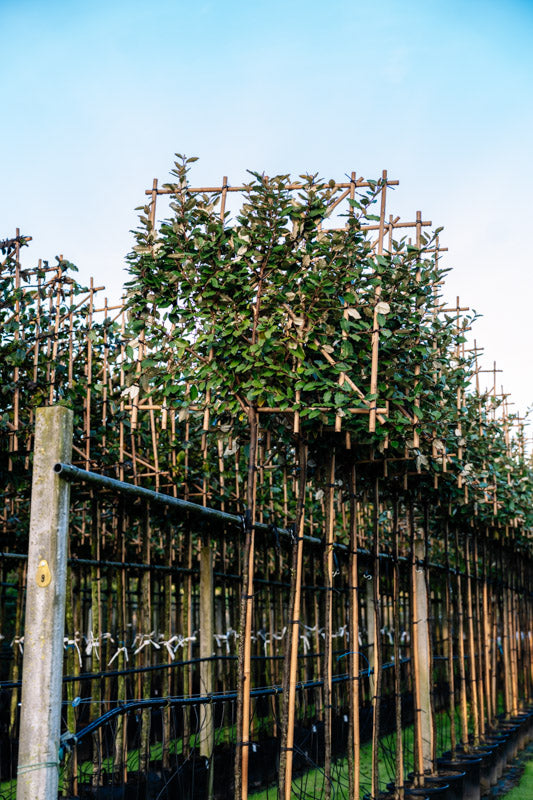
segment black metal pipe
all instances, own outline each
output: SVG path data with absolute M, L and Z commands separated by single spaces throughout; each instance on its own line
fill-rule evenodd
M 54 471 L 66 480 L 78 482 L 85 482 L 100 486 L 125 495 L 156 503 L 185 513 L 189 513 L 203 518 L 242 528 L 244 523 L 242 515 L 235 515 L 215 509 L 197 504 L 152 490 L 82 469 L 69 464 L 57 463 L 54 467 Z M 283 537 L 292 537 L 294 532 L 281 528 L 276 528 L 265 523 L 255 523 L 254 528 L 258 531 L 272 533 L 276 532 Z M 304 539 L 315 544 L 323 544 L 320 538 L 306 535 Z
M 149 489 L 103 475 L 88 471 L 69 464 L 57 463 L 54 467 L 54 471 L 64 479 L 69 481 L 90 483 L 132 497 L 139 498 L 175 509 L 186 513 L 190 513 L 242 528 L 243 518 L 239 515 L 234 515 L 214 509 L 203 506 Z
M 142 571 L 153 571 L 157 572 L 196 575 L 200 570 L 193 568 L 182 567 L 175 565 L 163 565 L 132 562 L 120 562 L 72 557 L 68 561 L 69 566 L 94 566 L 107 567 L 115 569 L 128 569 Z M 427 568 L 465 577 L 465 573 L 452 567 L 430 562 Z M 27 560 L 27 554 L 0 551 L 0 559 Z M 259 578 L 254 578 L 256 583 L 269 586 L 290 587 L 289 583 Z M 215 577 L 230 581 L 238 582 L 242 580 L 242 576 L 214 571 Z M 301 589 L 313 591 L 325 591 L 325 587 L 319 586 L 303 585 Z M 508 588 L 509 584 L 502 580 L 491 579 L 491 585 Z M 370 558 L 370 552 L 363 548 L 357 548 L 357 554 L 363 558 Z M 381 552 L 378 557 L 383 560 L 394 560 L 393 554 Z M 306 537 L 314 544 L 323 542 L 315 537 Z M 344 545 L 336 544 L 336 548 L 347 552 L 348 548 Z M 398 563 L 404 563 L 408 561 L 407 557 L 399 556 Z M 336 591 L 343 592 L 348 588 L 338 587 Z M 417 563 L 422 566 L 424 562 L 417 559 Z M 531 591 L 528 596 L 533 596 Z M 15 588 L 16 584 L 10 584 Z
M 77 734 L 67 734 L 62 737 L 62 741 L 71 744 L 76 744 L 83 738 L 96 730 L 106 722 L 118 715 L 127 713 L 137 709 L 150 707 L 154 708 L 161 707 L 209 704 L 236 701 L 238 692 L 234 691 L 223 694 L 216 694 L 204 696 L 188 697 L 161 697 L 130 701 L 120 704 L 89 724 Z M 283 690 L 281 686 L 273 686 L 267 688 L 250 690 L 250 697 L 264 697 L 281 694 Z M 297 683 L 297 690 L 314 688 L 324 685 L 322 680 Z M 350 675 L 335 676 L 332 680 L 333 684 L 351 680 Z
M 160 697 L 129 701 L 121 703 L 88 725 L 76 735 L 70 734 L 62 737 L 62 741 L 66 740 L 74 744 L 78 742 L 84 737 L 98 729 L 103 724 L 116 716 L 141 708 L 210 704 L 235 701 L 237 697 L 237 691 L 202 696 L 184 697 Z M 269 687 L 253 689 L 249 692 L 251 697 L 265 697 L 283 693 L 281 686 L 273 686 Z M 298 683 L 296 687 L 299 691 L 323 686 L 323 680 L 312 680 Z M 352 680 L 352 675 L 346 673 L 332 677 L 332 683 L 337 684 Z M 374 671 L 371 669 L 360 670 L 360 676 L 370 675 Z M 392 668 L 395 662 L 389 662 L 381 666 L 383 670 Z M 401 663 L 407 663 L 411 659 L 403 658 Z

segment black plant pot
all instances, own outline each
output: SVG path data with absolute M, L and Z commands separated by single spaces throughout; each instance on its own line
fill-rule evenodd
M 125 800 L 125 786 L 108 786 L 94 787 L 84 784 L 79 785 L 77 800 L 84 800 Z
M 405 797 L 421 798 L 425 798 L 428 800 L 448 800 L 448 794 L 449 784 L 441 782 L 424 785 L 423 787 L 415 787 L 408 783 L 404 784 L 404 793 Z M 394 792 L 394 784 L 387 784 L 387 789 Z
M 519 726 L 517 734 L 518 746 L 519 751 L 523 750 L 527 745 L 530 737 L 530 715 L 527 711 L 512 717 L 511 721 L 515 723 Z
M 498 778 L 498 774 L 499 766 L 497 752 L 497 747 L 485 747 L 484 745 L 483 749 L 476 749 L 476 753 L 482 756 L 480 789 L 482 795 L 486 795 L 490 793 L 490 788 L 496 785 Z
M 465 771 L 457 771 L 442 770 L 436 775 L 424 775 L 424 787 L 440 786 L 447 784 L 447 790 L 444 796 L 444 800 L 463 800 L 463 794 Z M 408 779 L 412 782 L 414 778 L 414 773 L 408 773 Z
M 166 800 L 167 796 L 164 792 L 165 780 L 160 772 L 151 771 L 146 773 L 136 772 L 129 772 L 127 782 L 124 788 L 124 800 L 154 800 L 158 797 L 162 799 Z
M 480 773 L 480 792 L 481 796 L 485 796 L 490 792 L 490 788 L 498 782 L 497 773 L 498 769 L 497 758 L 495 758 L 495 753 L 496 747 L 489 747 L 487 744 L 482 746 L 474 747 L 466 754 L 481 758 Z M 463 748 L 461 746 L 457 748 L 458 755 L 463 755 Z
M 461 771 L 439 770 L 438 775 L 430 776 L 425 776 L 425 784 L 430 785 L 434 782 L 446 783 L 448 786 L 448 790 L 446 794 L 446 800 L 463 800 L 464 794 L 464 783 L 466 775 L 465 771 Z
M 455 770 L 464 772 L 465 774 L 463 781 L 463 800 L 480 800 L 480 772 L 482 759 L 465 754 L 457 753 L 455 757 L 451 759 L 451 753 L 449 752 L 442 757 L 437 759 L 438 768 L 444 770 Z
M 500 779 L 507 764 L 508 763 L 511 746 L 509 742 L 510 737 L 503 734 L 494 734 L 486 736 L 486 742 L 488 746 L 494 749 L 494 757 L 497 765 L 496 774 L 497 780 Z
M 516 757 L 518 753 L 519 726 L 509 721 L 510 722 L 502 722 L 498 730 L 508 736 L 507 755 L 507 763 L 512 762 Z

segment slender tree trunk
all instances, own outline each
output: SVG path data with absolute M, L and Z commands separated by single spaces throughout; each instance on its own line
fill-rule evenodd
M 379 746 L 381 702 L 381 685 L 382 681 L 380 635 L 381 626 L 380 599 L 380 561 L 379 557 L 380 541 L 379 502 L 379 480 L 376 476 L 374 483 L 373 524 L 373 542 L 372 546 L 373 568 L 373 602 L 374 624 L 374 657 L 373 661 L 374 675 L 372 697 L 372 754 L 371 793 L 373 798 L 377 798 L 379 791 Z
M 359 800 L 360 790 L 360 729 L 359 718 L 360 684 L 359 633 L 359 594 L 358 571 L 358 530 L 356 488 L 356 473 L 355 466 L 351 465 L 349 489 L 350 497 L 350 543 L 349 576 L 349 673 L 351 678 L 349 699 L 350 717 L 349 776 L 349 794 L 350 800 Z
M 399 556 L 398 507 L 398 499 L 396 497 L 393 507 L 393 529 L 392 533 L 393 541 L 393 632 L 395 718 L 396 739 L 395 746 L 395 800 L 403 800 L 404 794 L 404 761 L 402 735 L 403 731 L 402 716 L 401 681 L 401 675 L 402 669 L 400 649 L 400 579 Z
M 257 463 L 258 426 L 257 411 L 250 406 L 249 413 L 249 424 L 250 432 L 246 515 L 244 523 L 245 531 L 245 540 L 243 556 L 242 589 L 240 609 L 237 693 L 236 724 L 237 748 L 235 763 L 235 800 L 247 800 L 248 792 L 248 771 L 250 740 L 250 701 L 251 679 L 251 638 L 253 607 L 255 540 L 254 524 L 257 476 Z
M 298 446 L 298 467 L 299 471 L 297 512 L 294 529 L 294 539 L 292 551 L 292 561 L 289 609 L 290 618 L 287 625 L 287 636 L 285 647 L 281 720 L 281 743 L 279 777 L 279 796 L 285 800 L 289 800 L 291 796 L 296 698 L 296 687 L 298 679 L 298 661 L 299 627 L 301 612 L 301 596 L 302 584 L 304 517 L 307 464 L 307 447 L 299 437 Z
M 331 794 L 332 727 L 332 639 L 333 627 L 332 623 L 333 615 L 333 554 L 335 521 L 334 514 L 335 464 L 335 454 L 334 449 L 330 455 L 328 467 L 328 480 L 326 496 L 326 546 L 324 554 L 324 580 L 326 595 L 324 635 L 324 719 L 325 751 L 324 774 L 324 800 L 330 800 Z

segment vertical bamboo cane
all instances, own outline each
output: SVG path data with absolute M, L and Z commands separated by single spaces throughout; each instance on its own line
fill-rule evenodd
M 381 285 L 378 284 L 375 291 L 375 304 L 373 315 L 373 323 L 371 345 L 371 363 L 370 392 L 373 398 L 369 413 L 369 432 L 375 432 L 376 418 L 377 398 L 378 384 L 378 362 L 379 340 L 379 330 L 377 306 L 381 293 Z M 386 201 L 387 171 L 385 170 L 382 175 L 381 199 L 379 228 L 377 248 L 377 255 L 383 254 L 383 246 L 385 223 Z
M 282 800 L 290 800 L 292 787 L 294 737 L 296 694 L 296 687 L 298 679 L 298 654 L 303 565 L 303 547 L 305 498 L 307 467 L 307 448 L 302 439 L 298 437 L 299 488 L 295 527 L 295 539 L 293 545 L 293 567 L 291 571 L 291 586 L 289 604 L 289 613 L 292 617 L 288 620 L 286 653 L 283 686 L 282 725 L 281 749 L 279 779 L 280 779 L 279 793 Z
M 411 623 L 411 651 L 414 709 L 414 769 L 416 785 L 424 786 L 424 744 L 423 733 L 421 684 L 420 673 L 420 656 L 421 650 L 419 640 L 419 622 L 420 624 L 418 593 L 420 588 L 417 579 L 417 549 L 418 543 L 415 538 L 414 508 L 411 500 L 409 507 L 410 547 L 411 551 L 411 567 L 410 571 L 411 583 L 411 601 L 410 605 Z
M 484 683 L 485 700 L 487 711 L 487 725 L 489 729 L 493 727 L 494 722 L 495 710 L 493 704 L 493 697 L 491 689 L 491 624 L 489 611 L 488 592 L 487 555 L 487 531 L 483 537 L 482 558 L 482 621 L 483 651 Z
M 99 652 L 102 639 L 101 621 L 100 566 L 93 566 L 91 568 L 91 628 L 88 633 L 92 637 L 91 646 L 91 670 L 97 673 L 100 669 L 100 657 Z M 93 561 L 100 562 L 100 510 L 97 497 L 93 494 L 91 498 L 91 553 Z M 98 728 L 93 737 L 92 770 L 92 787 L 99 787 L 102 776 L 102 729 Z M 100 717 L 101 709 L 100 705 L 101 697 L 101 684 L 98 680 L 92 687 L 91 722 Z
M 146 636 L 150 633 L 152 627 L 151 590 L 151 571 L 147 569 L 142 572 L 141 583 L 141 611 L 140 615 L 141 623 L 141 633 Z M 151 709 L 142 710 L 139 749 L 139 769 L 141 773 L 146 773 L 149 767 L 150 759 L 150 743 Z M 148 566 L 151 562 L 151 531 L 150 508 L 149 502 L 145 508 L 143 524 L 143 560 Z M 142 698 L 148 698 L 151 694 L 151 673 L 145 672 L 142 676 Z M 150 644 L 142 648 L 141 664 L 149 667 L 151 659 Z
M 251 406 L 248 413 L 250 434 L 247 491 L 247 509 L 245 523 L 245 541 L 243 557 L 242 591 L 239 633 L 239 652 L 238 659 L 239 669 L 237 691 L 237 750 L 235 766 L 235 800 L 248 800 L 248 777 L 250 722 L 251 656 L 251 637 L 253 606 L 254 569 L 255 547 L 255 533 L 254 526 L 257 480 L 256 462 L 257 458 L 258 422 L 256 409 Z
M 74 576 L 72 568 L 67 567 L 66 601 L 65 606 L 65 624 L 67 636 L 71 636 L 76 643 L 77 635 L 74 618 Z M 78 794 L 77 779 L 77 748 L 74 748 L 70 754 L 64 770 L 62 795 L 66 797 Z M 73 704 L 77 691 L 78 684 L 74 682 L 69 682 L 66 688 L 67 702 L 67 729 L 74 734 L 76 733 L 76 710 Z M 69 644 L 66 660 L 66 675 L 79 675 L 79 660 L 75 644 Z
M 17 568 L 17 590 L 14 633 L 13 646 L 13 656 L 10 673 L 10 680 L 13 682 L 18 682 L 20 674 L 21 663 L 22 661 L 19 643 L 23 633 L 22 628 L 22 624 L 24 604 L 24 592 L 26 580 L 26 562 L 20 562 Z M 12 691 L 10 705 L 9 738 L 14 742 L 17 738 L 18 733 L 17 716 L 20 690 L 16 689 Z
M 212 695 L 214 690 L 214 674 L 212 658 L 214 654 L 214 593 L 213 570 L 213 556 L 210 542 L 204 536 L 201 548 L 200 557 L 200 658 L 207 659 L 200 664 L 200 692 L 204 695 Z M 208 800 L 213 797 L 213 768 L 212 759 L 215 739 L 213 709 L 212 704 L 203 704 L 200 708 L 200 729 L 199 742 L 200 754 L 209 761 L 209 773 Z
M 484 658 L 485 652 L 483 634 L 483 618 L 481 602 L 481 592 L 479 572 L 479 553 L 478 542 L 476 534 L 474 532 L 472 553 L 473 561 L 472 582 L 474 617 L 475 652 L 477 659 L 476 671 L 477 679 L 478 711 L 479 715 L 479 728 L 480 738 L 484 738 L 485 732 L 486 706 Z
M 400 578 L 399 545 L 398 514 L 398 499 L 395 498 L 393 506 L 393 528 L 392 532 L 393 542 L 393 637 L 394 659 L 394 684 L 395 706 L 395 728 L 396 732 L 395 753 L 395 800 L 404 800 L 404 763 L 402 734 L 403 730 L 402 721 L 401 674 L 402 668 L 400 650 Z
M 445 538 L 445 565 L 446 569 L 445 592 L 445 613 L 447 633 L 447 671 L 449 690 L 449 705 L 448 705 L 450 720 L 450 745 L 453 758 L 455 756 L 457 743 L 456 732 L 455 697 L 454 645 L 454 622 L 452 598 L 452 592 L 451 569 L 449 547 L 449 525 L 446 519 L 444 532 Z
M 516 576 L 513 570 L 509 569 L 508 574 L 509 575 L 507 591 L 508 599 L 507 607 L 508 612 L 509 649 L 510 655 L 511 677 L 511 711 L 512 715 L 518 714 L 518 679 L 517 656 L 517 642 L 516 619 L 514 604 L 515 594 L 514 587 Z
M 502 578 L 502 590 L 501 627 L 502 647 L 503 651 L 504 687 L 505 708 L 506 716 L 511 716 L 512 712 L 513 704 L 512 673 L 511 667 L 510 644 L 509 615 L 510 617 L 508 592 L 507 575 L 502 566 L 501 572 Z M 500 549 L 500 556 L 503 566 L 503 551 Z
M 122 783 L 127 781 L 127 743 L 126 716 L 120 715 L 117 721 L 114 746 L 113 764 L 114 770 L 114 781 Z M 117 589 L 118 611 L 117 627 L 119 638 L 117 643 L 120 649 L 127 646 L 126 639 L 127 624 L 126 617 L 126 571 L 123 567 L 117 571 Z M 120 549 L 120 560 L 124 563 L 126 559 L 125 546 L 125 532 L 126 528 L 124 516 L 124 502 L 119 501 L 117 525 Z M 126 701 L 126 680 L 124 675 L 120 675 L 117 679 L 117 699 L 118 703 Z M 117 658 L 117 670 L 122 671 L 126 667 L 125 650 L 121 649 Z
M 359 704 L 360 698 L 359 633 L 359 595 L 358 572 L 358 522 L 356 492 L 356 470 L 353 464 L 350 469 L 350 547 L 349 570 L 349 638 L 350 643 L 349 672 L 351 677 L 350 688 L 350 722 L 351 738 L 350 747 L 349 794 L 350 800 L 359 800 L 360 790 L 360 744 Z
M 324 582 L 326 594 L 324 632 L 325 637 L 324 646 L 324 710 L 325 750 L 324 773 L 324 800 L 329 800 L 331 796 L 332 720 L 332 664 L 333 602 L 333 553 L 335 522 L 334 507 L 335 472 L 335 450 L 333 449 L 330 454 L 327 470 L 326 515 L 326 545 L 324 553 Z
M 466 684 L 465 655 L 464 648 L 464 624 L 463 603 L 462 586 L 459 556 L 459 541 L 457 528 L 455 531 L 456 576 L 456 586 L 458 631 L 458 657 L 460 701 L 461 739 L 462 746 L 468 751 L 469 747 L 468 726 L 468 706 Z
M 165 577 L 164 582 L 165 590 L 164 595 L 165 599 L 164 612 L 164 630 L 168 641 L 173 637 L 172 594 L 173 585 L 172 578 L 172 573 L 169 572 Z M 163 710 L 162 719 L 163 730 L 162 733 L 163 738 L 162 755 L 162 767 L 167 770 L 170 766 L 170 749 L 171 727 L 171 709 L 167 708 Z M 172 565 L 174 559 L 173 548 L 173 536 L 172 527 L 169 523 L 167 534 L 166 548 L 169 565 Z M 172 695 L 172 670 L 168 669 L 165 682 L 167 698 Z M 167 664 L 172 663 L 171 653 L 167 650 Z
M 381 626 L 380 568 L 380 561 L 379 557 L 380 545 L 380 536 L 379 507 L 380 503 L 379 488 L 379 478 L 375 477 L 374 482 L 373 517 L 373 535 L 372 550 L 373 572 L 373 591 L 374 641 L 374 675 L 372 697 L 372 753 L 371 792 L 372 798 L 377 798 L 379 793 L 379 749 L 381 702 L 381 688 L 382 680 L 380 634 Z
M 469 666 L 468 677 L 470 688 L 470 696 L 473 724 L 474 746 L 479 745 L 480 730 L 479 721 L 478 698 L 478 690 L 476 674 L 476 655 L 474 635 L 473 608 L 471 578 L 471 568 L 470 561 L 471 551 L 470 538 L 466 535 L 465 548 L 465 554 L 466 574 L 465 578 L 467 595 L 466 599 L 467 621 L 467 638 L 468 660 Z

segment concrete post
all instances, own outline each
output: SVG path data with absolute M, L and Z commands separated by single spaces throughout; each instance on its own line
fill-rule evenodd
M 208 541 L 204 541 L 201 548 L 200 559 L 200 658 L 211 658 L 214 654 L 214 591 L 212 549 Z M 211 704 L 201 704 L 200 709 L 200 753 L 207 758 L 211 758 L 214 745 L 214 731 L 213 708 Z M 205 661 L 200 663 L 200 694 L 209 695 L 213 693 L 214 685 L 214 678 L 213 661 Z
M 429 611 L 425 570 L 417 567 L 415 574 L 416 590 L 416 597 L 415 622 L 417 626 L 417 657 L 418 667 L 420 710 L 421 708 L 420 719 L 423 753 L 423 760 L 424 772 L 433 772 L 433 733 L 431 699 L 430 646 L 429 621 Z M 425 545 L 423 541 L 415 541 L 415 557 L 421 561 L 425 558 Z
M 60 725 L 61 715 L 68 520 L 69 514 L 69 484 L 53 472 L 55 462 L 71 462 L 73 415 L 71 410 L 61 407 L 37 408 L 32 487 L 25 620 L 21 713 L 17 777 L 17 800 L 50 800 L 58 795 Z

